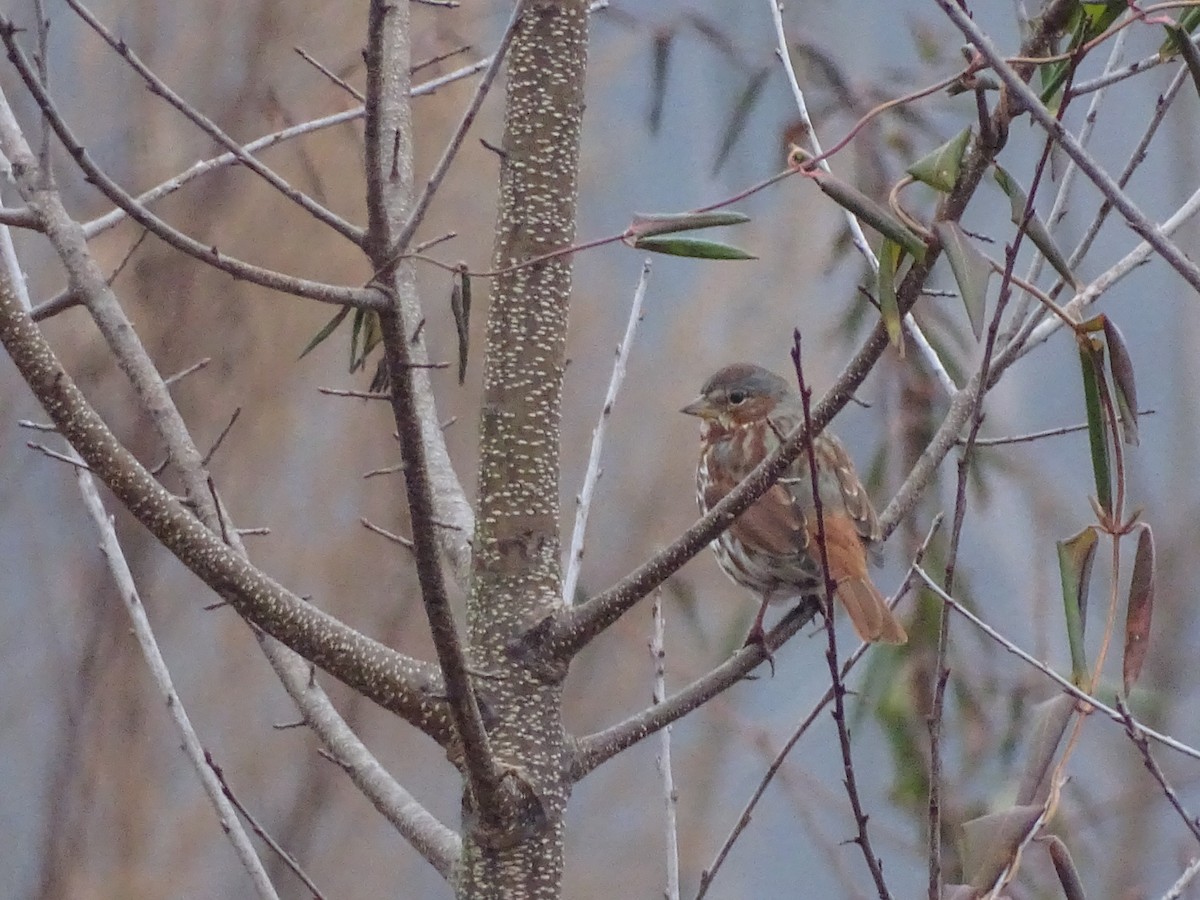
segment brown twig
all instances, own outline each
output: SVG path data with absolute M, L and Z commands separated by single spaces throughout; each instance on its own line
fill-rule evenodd
M 846 720 L 845 689 L 839 665 L 836 634 L 833 611 L 833 598 L 836 587 L 830 571 L 826 533 L 811 415 L 811 390 L 806 383 L 803 371 L 801 334 L 798 328 L 793 331 L 792 357 L 800 396 L 806 434 L 805 453 L 807 460 L 817 531 L 816 535 L 823 579 L 825 628 L 827 639 L 826 659 L 830 673 L 834 707 L 832 713 L 836 725 L 843 764 L 844 785 L 857 829 L 854 841 L 860 848 L 881 900 L 890 900 L 890 895 L 882 869 L 882 861 L 874 851 L 867 826 L 868 820 L 858 791 L 849 730 Z

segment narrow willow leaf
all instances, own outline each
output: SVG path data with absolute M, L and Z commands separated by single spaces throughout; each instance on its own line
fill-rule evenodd
M 1045 843 L 1061 885 L 1063 889 L 1064 900 L 1086 900 L 1086 893 L 1084 889 L 1082 880 L 1076 868 L 1070 853 L 1065 843 L 1057 835 L 1046 835 Z
M 677 256 L 714 260 L 750 260 L 758 257 L 736 247 L 716 242 L 690 238 L 641 237 L 635 240 L 633 246 L 637 249 Z
M 965 822 L 961 826 L 961 854 L 963 875 L 975 889 L 983 891 L 988 890 L 1002 873 L 1031 829 L 1042 815 L 1042 806 L 1015 806 Z
M 469 325 L 471 297 L 469 276 L 465 266 L 459 266 L 452 289 L 450 304 L 455 323 L 458 342 L 458 383 L 464 385 L 469 349 Z
M 333 333 L 350 312 L 351 307 L 347 306 L 339 310 L 325 326 L 323 326 L 304 348 L 297 359 L 302 359 Z
M 352 324 L 349 371 L 352 373 L 361 368 L 365 360 L 365 353 L 359 354 L 360 343 L 367 314 L 367 310 L 356 309 Z
M 648 118 L 648 126 L 651 133 L 656 134 L 660 128 L 665 101 L 667 79 L 674 36 L 674 32 L 662 28 L 654 34 L 652 51 L 653 61 L 652 80 L 650 93 L 651 103 Z
M 907 168 L 908 174 L 939 191 L 946 193 L 950 192 L 958 180 L 963 156 L 972 134 L 971 128 L 967 127 L 952 139 L 917 161 Z
M 660 214 L 647 214 L 635 213 L 626 234 L 634 238 L 645 237 L 707 228 L 742 224 L 750 221 L 750 217 L 740 213 L 729 211 L 713 211 L 700 213 Z
M 1034 211 L 1026 226 L 1026 233 L 1029 238 L 1055 269 L 1070 285 L 1078 290 L 1081 284 L 1071 270 L 1066 257 L 1057 246 L 1045 225 Z M 1028 196 L 1018 182 L 1003 168 L 997 165 L 994 168 L 994 179 L 1010 200 L 1010 217 L 1014 225 L 1021 227 L 1028 203 Z
M 1064 693 L 1060 693 L 1034 707 L 1035 724 L 1029 743 L 1028 757 L 1023 768 L 1016 798 L 1016 805 L 1026 805 L 1044 802 L 1049 786 L 1046 775 L 1052 768 L 1061 740 L 1074 714 L 1075 704 L 1074 698 Z
M 1147 654 L 1155 591 L 1156 575 L 1156 556 L 1154 539 L 1150 525 L 1142 525 L 1138 539 L 1128 599 L 1123 664 L 1123 686 L 1126 697 L 1138 678 Z
M 759 99 L 773 69 L 765 65 L 754 73 L 735 103 L 727 123 L 721 134 L 721 141 L 711 169 L 711 174 L 715 175 L 719 173 L 740 136 L 746 132 L 746 120 Z
M 1133 445 L 1138 445 L 1137 396 L 1132 360 L 1126 343 L 1120 331 L 1108 315 L 1103 315 L 1103 325 L 1109 356 L 1109 368 L 1112 375 L 1125 443 Z
M 1112 477 L 1107 436 L 1101 399 L 1101 391 L 1107 391 L 1107 383 L 1103 376 L 1104 363 L 1103 344 L 1095 339 L 1082 338 L 1079 345 L 1089 439 L 1097 497 L 1102 509 L 1112 513 Z
M 1178 39 L 1179 51 L 1183 57 L 1197 91 L 1200 92 L 1200 52 L 1190 39 L 1187 33 L 1177 27 L 1169 26 L 1167 32 L 1175 31 Z
M 1057 543 L 1065 615 L 1072 666 L 1072 680 L 1077 686 L 1085 682 L 1088 671 L 1084 638 L 1085 634 L 1087 608 L 1090 591 L 1090 577 L 1098 541 L 1097 531 L 1094 526 L 1088 526 L 1071 538 Z
M 880 247 L 877 289 L 882 319 L 890 342 L 895 346 L 899 354 L 903 357 L 905 349 L 902 322 L 895 286 L 899 266 L 903 251 L 900 245 L 889 239 L 885 239 Z
M 897 243 L 917 261 L 924 260 L 926 248 L 924 242 L 917 235 L 881 206 L 861 192 L 826 172 L 817 169 L 810 176 L 827 196 L 865 222 L 885 237 Z
M 981 251 L 969 240 L 960 225 L 956 222 L 942 221 L 935 224 L 934 228 L 949 262 L 960 292 L 972 330 L 977 340 L 982 338 L 985 320 L 987 289 L 993 268 Z
M 1190 42 L 1189 35 L 1200 26 L 1200 7 L 1191 7 L 1182 11 L 1174 27 L 1166 27 L 1168 36 L 1159 49 L 1158 54 L 1160 61 L 1167 61 L 1180 53 L 1182 45 L 1185 41 Z

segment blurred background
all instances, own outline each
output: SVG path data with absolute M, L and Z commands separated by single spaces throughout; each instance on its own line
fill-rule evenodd
M 6 358 L 0 361 L 0 784 L 0 897 L 243 897 L 247 886 L 151 686 L 66 467 L 28 448 L 19 420 L 44 418 Z M 114 285 L 163 373 L 213 360 L 173 390 L 202 450 L 242 410 L 212 467 L 236 523 L 272 529 L 248 541 L 255 562 L 297 592 L 400 651 L 433 658 L 410 560 L 358 519 L 405 531 L 401 484 L 362 474 L 398 461 L 387 405 L 321 395 L 318 386 L 365 389 L 370 376 L 347 374 L 347 333 L 297 359 L 332 310 L 235 282 L 148 239 L 138 247 Z M 735 205 L 754 220 L 720 236 L 760 257 L 735 264 L 656 258 L 625 388 L 613 412 L 579 591 L 586 596 L 609 585 L 693 522 L 696 422 L 676 413 L 720 365 L 744 358 L 787 373 L 791 328 L 804 332 L 807 375 L 820 394 L 875 320 L 838 210 L 812 186 L 794 178 Z M 767 0 L 616 0 L 593 18 L 579 238 L 620 232 L 634 212 L 676 212 L 711 203 L 777 171 L 803 131 L 776 56 Z M 185 705 L 239 797 L 330 897 L 450 897 L 445 884 L 370 807 L 303 729 L 279 730 L 296 715 L 243 624 L 164 551 L 119 512 L 122 539 Z M 1196 746 L 1200 632 L 1191 585 L 1200 550 L 1197 462 L 1200 326 L 1195 294 L 1163 264 L 1135 272 L 1102 301 L 1132 346 L 1146 418 L 1130 462 L 1133 496 L 1159 540 L 1159 593 L 1150 656 L 1133 706 L 1146 722 Z M 297 45 L 361 88 L 365 10 L 305 0 L 165 4 L 144 0 L 101 0 L 93 8 L 173 88 L 243 141 L 355 103 L 293 51 Z M 1092 520 L 1086 436 L 1078 434 L 979 452 L 955 591 L 1013 640 L 1062 671 L 1069 668 L 1054 545 Z M 691 893 L 769 760 L 828 685 L 823 636 L 805 631 L 777 655 L 775 676 L 740 684 L 673 730 L 683 888 Z M 942 78 L 961 67 L 960 36 L 929 3 L 813 0 L 784 10 L 794 57 L 818 134 L 828 147 L 874 104 Z M 938 606 L 909 598 L 903 609 L 914 640 L 902 650 L 878 649 L 853 674 L 855 755 L 875 843 L 896 897 L 925 892 L 924 720 Z M 785 765 L 712 889 L 710 897 L 869 896 L 869 880 L 852 835 L 833 723 L 823 715 Z M 1089 721 L 1056 826 L 1098 897 L 1161 896 L 1196 849 L 1117 725 Z M 49 4 L 52 91 L 87 148 L 130 190 L 146 190 L 218 149 L 158 99 L 61 5 Z M 1051 695 L 1046 680 L 957 621 L 953 622 L 945 803 L 950 824 L 1009 800 L 1022 762 L 1034 704 Z M 576 789 L 569 812 L 566 897 L 659 895 L 663 881 L 663 808 L 651 741 L 600 767 Z M 156 208 L 187 233 L 251 261 L 333 283 L 362 283 L 370 274 L 360 254 L 241 170 L 226 169 L 198 180 Z M 617 244 L 577 256 L 563 435 L 562 508 L 567 541 L 591 436 L 643 257 Z M 941 418 L 947 399 L 917 358 L 889 352 L 836 423 L 882 510 Z M 738 647 L 756 605 L 703 553 L 665 586 L 668 682 L 678 689 Z M 568 682 L 567 727 L 586 734 L 642 709 L 650 697 L 649 604 L 642 604 L 577 659 Z M 975 121 L 973 98 L 937 95 L 874 121 L 832 164 L 839 175 L 881 198 L 910 162 Z M 431 253 L 488 268 L 497 161 L 476 139 L 500 140 L 501 90 L 493 91 L 417 239 L 459 233 Z M 1009 372 L 988 399 L 983 435 L 996 437 L 1084 421 L 1076 351 L 1061 333 Z M 433 743 L 326 678 L 341 710 L 398 778 L 443 820 L 458 824 L 458 778 Z M 61 313 L 45 329 L 86 392 L 143 462 L 159 462 L 161 452 L 84 311 Z M 263 155 L 283 175 L 352 221 L 365 222 L 360 122 L 284 144 Z M 1196 187 L 1200 170 L 1196 93 L 1186 85 L 1130 189 L 1141 209 L 1161 221 Z M 490 53 L 509 7 L 491 0 L 447 10 L 414 5 L 414 63 L 469 44 L 472 49 L 419 71 L 417 83 Z M 1122 168 L 1177 62 L 1115 85 L 1099 114 L 1093 152 L 1112 172 Z M 477 280 L 473 351 L 464 388 L 447 369 L 433 376 L 464 485 L 473 490 L 486 285 Z M 469 78 L 416 101 L 419 173 L 430 169 L 474 88 Z M 948 462 L 936 487 L 887 544 L 879 586 L 893 592 L 933 515 L 953 502 L 954 465 Z M 957 299 L 930 297 L 917 314 L 955 375 L 971 371 L 980 356 Z M 433 357 L 455 358 L 449 275 L 427 266 L 420 273 Z M 42 241 L 15 234 L 35 303 L 65 286 Z M 964 224 L 1002 244 L 1011 235 L 1006 198 L 984 185 Z M 1019 120 L 1001 160 L 1027 187 L 1042 133 Z M 1079 275 L 1094 278 L 1137 243 L 1120 223 L 1107 225 Z M 70 210 L 83 221 L 108 209 L 59 153 L 57 173 Z M 1191 810 L 1200 809 L 1200 764 L 1162 749 L 1156 755 Z M 979 22 L 1011 53 L 1020 42 L 1011 4 L 974 3 Z M 1043 851 L 1030 850 L 1013 896 L 1053 896 L 1053 876 Z M 1081 184 L 1056 235 L 1073 248 L 1100 202 Z M 128 222 L 93 242 L 101 265 L 114 268 L 140 236 Z M 40 133 L 36 114 L 7 64 L 0 81 L 32 141 Z M 1155 53 L 1163 32 L 1145 25 L 1130 31 L 1126 62 Z M 302 886 L 271 860 L 283 896 L 302 896 Z M 1175 239 L 1195 257 L 1198 229 L 1189 225 Z M 1098 73 L 1108 48 L 1087 59 L 1080 78 Z M 14 0 L 17 20 L 33 24 L 32 4 Z M 914 189 L 912 207 L 928 212 L 933 198 Z M 1087 103 L 1078 100 L 1067 116 L 1077 128 Z

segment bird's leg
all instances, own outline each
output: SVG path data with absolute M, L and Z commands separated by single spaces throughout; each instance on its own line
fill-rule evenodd
M 766 637 L 763 622 L 769 603 L 769 599 L 764 597 L 751 627 L 743 643 L 743 647 L 758 646 L 762 651 L 770 667 L 772 677 L 774 677 L 775 671 L 773 655 L 766 643 Z

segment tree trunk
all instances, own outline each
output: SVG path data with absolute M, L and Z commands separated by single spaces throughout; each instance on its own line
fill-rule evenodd
M 531 792 L 530 812 L 518 830 L 498 837 L 474 827 L 471 797 L 464 797 L 464 851 L 458 886 L 459 897 L 558 898 L 563 856 L 563 814 L 569 790 L 561 712 L 561 672 L 530 671 L 512 658 L 506 648 L 511 639 L 551 613 L 561 599 L 559 504 L 560 409 L 571 276 L 569 256 L 513 270 L 493 280 L 488 322 L 478 499 L 468 627 L 472 664 L 488 676 L 477 683 L 493 717 L 489 734 L 499 766 L 518 775 Z M 509 54 L 500 192 L 493 265 L 501 269 L 571 244 L 574 234 L 588 16 L 584 0 L 540 0 L 527 4 Z

